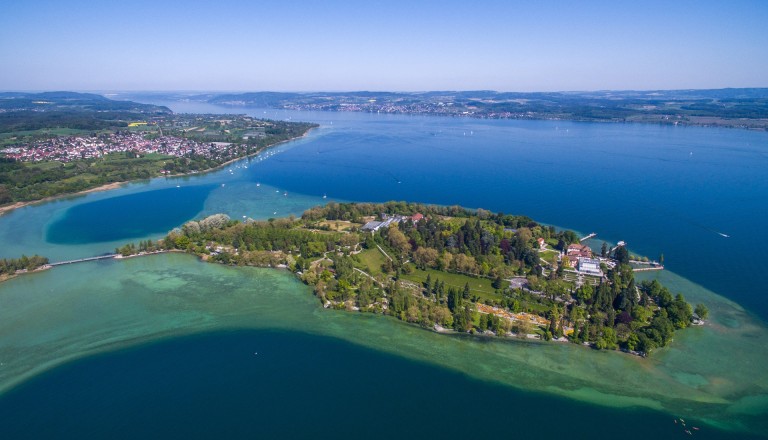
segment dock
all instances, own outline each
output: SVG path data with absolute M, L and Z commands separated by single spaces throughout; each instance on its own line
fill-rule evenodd
M 610 249 L 610 253 L 612 253 L 617 249 L 626 245 L 627 244 L 623 241 L 619 241 L 617 244 L 617 245 Z
M 647 261 L 629 260 L 630 265 L 631 264 L 643 266 L 649 266 L 647 267 L 633 267 L 633 272 L 651 271 L 656 270 L 664 270 L 664 266 L 658 262 L 654 261 Z
M 651 266 L 653 267 L 639 268 L 632 268 L 633 272 L 651 271 L 658 270 L 664 270 L 664 266 Z
M 583 242 L 584 241 L 592 238 L 598 235 L 596 234 L 598 233 L 594 233 L 594 232 L 580 239 L 579 242 Z

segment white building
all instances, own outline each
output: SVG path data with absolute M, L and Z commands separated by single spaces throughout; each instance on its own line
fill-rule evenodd
M 599 260 L 583 257 L 578 258 L 578 271 L 586 274 L 598 276 L 602 276 L 604 274 L 600 268 L 600 264 Z

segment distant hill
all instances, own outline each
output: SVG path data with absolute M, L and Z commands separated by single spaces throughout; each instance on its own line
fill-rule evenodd
M 0 133 L 61 128 L 88 130 L 97 130 L 114 127 L 125 127 L 129 121 L 140 120 L 156 115 L 173 113 L 166 107 L 127 101 L 115 101 L 96 94 L 60 91 L 60 92 L 25 93 L 19 92 L 0 92 Z
M 16 92 L 0 92 L 0 110 L 13 111 L 29 110 L 36 111 L 75 110 L 84 111 L 114 111 L 151 114 L 155 113 L 166 114 L 171 112 L 168 108 L 149 104 L 145 104 L 129 101 L 116 101 L 97 94 L 60 91 L 58 92 L 24 93 Z
M 601 91 L 583 92 L 500 92 L 484 90 L 476 91 L 380 92 L 323 92 L 289 93 L 263 92 L 197 95 L 189 98 L 221 105 L 282 108 L 287 109 L 442 115 L 502 119 L 545 119 L 589 121 L 638 122 L 684 125 L 708 125 L 760 129 L 768 129 L 768 88 L 728 88 L 704 90 Z

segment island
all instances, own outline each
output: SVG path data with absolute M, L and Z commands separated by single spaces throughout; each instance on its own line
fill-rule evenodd
M 115 249 L 122 256 L 144 255 L 158 252 L 185 251 L 209 262 L 230 265 L 284 268 L 293 271 L 314 293 L 326 308 L 383 314 L 436 331 L 578 343 L 598 349 L 615 349 L 642 356 L 668 344 L 676 330 L 704 322 L 709 311 L 702 303 L 693 308 L 681 294 L 674 295 L 656 280 L 635 282 L 634 271 L 664 268 L 658 263 L 630 255 L 623 243 L 610 248 L 605 242 L 598 256 L 571 231 L 540 225 L 528 217 L 461 208 L 398 202 L 378 203 L 333 203 L 309 209 L 299 218 L 237 221 L 221 213 L 182 225 L 157 242 L 149 240 Z
M 256 119 L 245 115 L 221 115 L 175 114 L 163 107 L 112 100 L 96 95 L 63 93 L 0 94 L 0 213 L 33 201 L 100 188 L 108 189 L 119 183 L 132 180 L 209 171 L 237 159 L 256 154 L 271 146 L 303 136 L 317 124 Z

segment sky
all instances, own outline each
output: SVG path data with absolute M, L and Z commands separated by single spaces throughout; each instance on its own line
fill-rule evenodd
M 469 0 L 307 1 L 213 0 L 161 1 L 4 0 L 0 6 L 0 90 L 157 91 L 351 91 L 355 90 L 396 91 L 455 90 L 554 91 L 688 89 L 736 87 L 768 87 L 768 0 L 563 1 Z

